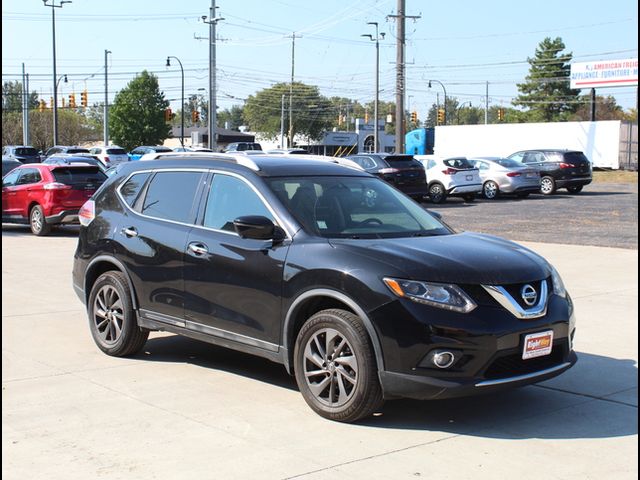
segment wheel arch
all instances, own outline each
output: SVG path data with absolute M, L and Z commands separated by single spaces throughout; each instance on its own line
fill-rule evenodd
M 381 345 L 373 324 L 363 309 L 352 299 L 343 293 L 327 288 L 307 290 L 297 297 L 288 309 L 284 323 L 282 335 L 283 351 L 282 360 L 288 373 L 293 374 L 293 355 L 295 340 L 298 333 L 304 324 L 313 314 L 326 309 L 337 308 L 345 310 L 357 315 L 363 323 L 371 341 L 374 351 L 378 370 L 384 370 L 384 363 Z
M 138 310 L 138 304 L 136 291 L 123 263 L 113 257 L 105 255 L 102 255 L 95 258 L 90 262 L 85 271 L 84 282 L 84 288 L 85 304 L 88 305 L 89 296 L 92 288 L 96 280 L 104 273 L 108 271 L 119 271 L 124 274 L 126 280 L 131 292 L 132 302 L 134 310 Z

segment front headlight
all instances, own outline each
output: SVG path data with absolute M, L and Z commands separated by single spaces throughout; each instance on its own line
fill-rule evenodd
M 562 297 L 566 297 L 566 290 L 563 282 L 558 272 L 553 266 L 549 264 L 551 271 L 551 276 L 554 294 Z
M 476 303 L 460 288 L 456 285 L 435 283 L 389 278 L 383 278 L 383 281 L 392 292 L 399 297 L 407 298 L 413 301 L 453 311 L 464 313 L 468 313 L 477 307 Z

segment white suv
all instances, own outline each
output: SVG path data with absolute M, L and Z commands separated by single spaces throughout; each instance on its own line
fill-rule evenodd
M 456 196 L 461 197 L 467 202 L 472 202 L 482 190 L 482 184 L 479 174 L 479 170 L 466 157 L 439 158 L 433 155 L 414 155 L 414 158 L 422 163 L 425 169 L 429 195 L 430 200 L 434 203 L 442 203 L 449 196 Z
M 107 168 L 116 164 L 129 161 L 128 153 L 122 148 L 118 146 L 113 145 L 111 146 L 102 146 L 94 147 L 89 150 L 91 154 L 95 155 Z

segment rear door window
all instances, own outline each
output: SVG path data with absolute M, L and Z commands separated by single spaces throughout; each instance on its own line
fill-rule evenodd
M 40 172 L 36 169 L 22 169 L 21 174 L 18 180 L 17 185 L 21 185 L 32 184 L 37 183 L 41 181 L 41 177 Z
M 157 172 L 150 181 L 142 208 L 141 213 L 156 218 L 184 223 L 192 223 L 194 199 L 203 174 L 201 172 L 173 171 L 171 172 Z

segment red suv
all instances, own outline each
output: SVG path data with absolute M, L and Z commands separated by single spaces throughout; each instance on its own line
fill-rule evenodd
M 48 234 L 53 225 L 61 224 L 78 223 L 78 211 L 83 204 L 107 178 L 100 168 L 90 165 L 80 165 L 30 164 L 18 167 L 6 175 L 2 181 L 2 222 L 29 224 L 33 233 L 40 236 Z

